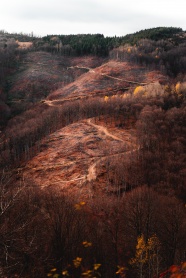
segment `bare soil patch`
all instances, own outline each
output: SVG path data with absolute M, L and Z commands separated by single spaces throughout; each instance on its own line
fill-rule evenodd
M 33 45 L 33 43 L 31 42 L 21 42 L 17 40 L 16 43 L 17 43 L 19 48 L 22 49 L 27 49 L 32 47 Z
M 84 74 L 85 70 L 79 69 L 73 69 L 73 67 L 78 65 L 82 67 L 82 66 L 93 67 L 100 65 L 103 61 L 103 59 L 97 59 L 94 57 L 84 57 L 79 58 L 59 56 L 53 55 L 49 53 L 40 51 L 41 52 L 30 52 L 25 54 L 22 61 L 19 66 L 18 70 L 9 78 L 9 93 L 8 91 L 9 104 L 15 113 L 19 112 L 24 111 L 32 106 L 39 101 L 43 100 L 51 93 L 59 88 L 62 89 L 69 84 L 73 83 L 80 75 Z M 77 87 L 72 85 L 71 89 L 72 93 Z
M 157 81 L 165 77 L 158 71 L 154 71 L 152 75 L 149 70 L 145 67 L 134 64 L 127 62 L 119 62 L 113 60 L 95 68 L 91 68 L 85 64 L 72 65 L 69 69 L 75 71 L 84 70 L 84 74 L 83 74 L 70 84 L 53 92 L 49 97 L 50 100 L 54 100 L 56 99 L 61 100 L 68 97 L 69 98 L 81 96 L 85 95 L 91 97 L 95 92 L 97 95 L 102 94 L 107 94 L 108 91 L 118 91 L 125 90 L 130 87 L 135 87 L 141 84 L 146 84 Z
M 53 187 L 63 191 L 72 192 L 75 194 L 80 194 L 86 197 L 94 195 L 95 188 L 91 185 L 96 182 L 100 172 L 100 165 L 103 165 L 109 157 L 114 157 L 127 156 L 136 148 L 136 139 L 134 130 L 131 127 L 127 129 L 118 129 L 110 122 L 105 123 L 105 118 L 99 119 L 92 118 L 68 126 L 52 134 L 46 139 L 43 142 L 40 153 L 30 160 L 22 171 L 25 180 L 31 180 L 36 184 L 42 188 Z M 99 184 L 99 188 L 103 188 L 103 185 Z M 102 184 L 105 182 L 103 179 Z

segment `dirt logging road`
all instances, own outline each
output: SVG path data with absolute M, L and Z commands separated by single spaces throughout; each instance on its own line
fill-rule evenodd
M 127 90 L 133 85 L 140 85 L 142 86 L 150 84 L 148 83 L 141 82 L 137 81 L 129 80 L 128 79 L 115 77 L 111 75 L 105 73 L 101 73 L 99 69 L 93 69 L 88 67 L 80 66 L 74 66 L 66 68 L 69 69 L 81 69 L 89 71 L 85 73 L 78 78 L 75 82 L 75 87 L 82 80 L 82 76 L 87 76 L 87 81 L 86 79 L 84 83 L 83 81 L 83 86 L 85 86 L 85 83 L 90 82 L 96 78 L 91 78 L 91 76 L 88 77 L 88 73 L 96 74 L 98 76 L 104 77 L 104 79 L 102 78 L 99 80 L 100 84 L 106 79 L 111 79 L 116 81 L 128 83 L 130 85 L 123 87 L 122 85 L 120 89 L 113 88 L 113 96 L 114 94 L 115 96 L 114 92 L 121 90 Z M 96 94 L 93 92 L 90 94 L 86 92 L 86 90 L 83 94 L 84 89 L 81 84 L 74 96 L 70 96 L 70 92 L 68 97 L 64 97 L 63 91 L 61 91 L 61 93 L 57 98 L 52 100 L 46 99 L 41 101 L 49 106 L 57 107 L 61 106 L 66 102 L 80 100 L 87 99 L 93 97 L 101 96 L 102 94 L 105 95 L 105 90 L 103 90 L 103 92 L 96 93 Z M 66 87 L 67 91 L 69 90 Z M 81 92 L 81 94 L 78 93 Z
M 86 158 L 78 156 L 68 164 L 72 167 L 78 167 L 78 165 L 85 165 L 84 173 L 83 175 L 77 172 L 72 175 L 70 173 L 64 180 L 64 175 L 54 177 L 53 179 L 40 186 L 43 188 L 50 186 L 60 185 L 60 188 L 65 188 L 73 184 L 81 184 L 90 183 L 96 180 L 98 175 L 98 171 L 97 170 L 100 163 L 104 163 L 106 159 L 115 157 L 128 156 L 135 152 L 139 149 L 135 142 L 134 143 L 134 138 L 131 139 L 130 131 L 126 130 L 123 130 L 119 137 L 110 132 L 106 126 L 102 125 L 104 123 L 95 124 L 94 122 L 93 124 L 94 118 L 91 118 L 83 121 L 84 129 L 87 130 L 91 130 L 91 135 L 89 132 L 89 136 L 94 137 L 93 138 L 97 136 L 101 140 L 103 144 L 106 144 L 108 148 L 105 154 L 94 151 L 91 150 L 91 156 L 87 156 Z M 56 171 L 65 164 L 61 161 L 61 163 L 45 163 L 42 167 L 40 163 L 35 169 L 37 172 L 44 171 L 44 172 L 49 171 L 49 172 L 56 169 Z M 56 140 L 63 140 L 64 136 L 70 140 L 72 140 L 78 144 L 78 139 L 83 140 L 83 136 L 81 139 L 81 134 L 76 133 L 64 132 L 60 136 L 56 136 Z M 109 142 L 115 143 L 120 147 L 115 151 L 110 153 L 109 146 Z M 87 150 L 82 149 L 83 153 Z M 52 144 L 53 140 L 50 140 L 51 144 Z

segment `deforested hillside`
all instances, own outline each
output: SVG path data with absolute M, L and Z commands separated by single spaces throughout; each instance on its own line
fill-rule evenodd
M 185 205 L 186 199 L 186 125 L 186 55 L 185 32 L 180 28 L 153 28 L 122 37 L 105 38 L 101 35 L 56 35 L 40 38 L 3 33 L 1 39 L 7 46 L 1 43 L 0 54 L 1 81 L 0 86 L 0 174 L 0 277 L 42 278 L 47 277 L 102 277 L 106 278 L 121 277 L 184 277 L 185 273 L 186 227 Z

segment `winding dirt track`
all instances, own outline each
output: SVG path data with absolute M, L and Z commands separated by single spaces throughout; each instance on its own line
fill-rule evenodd
M 87 170 L 87 174 L 85 175 L 73 177 L 73 179 L 64 180 L 62 179 L 53 180 L 51 184 L 44 185 L 42 186 L 43 188 L 48 186 L 49 185 L 62 183 L 67 184 L 71 182 L 80 181 L 83 183 L 89 182 L 93 181 L 97 179 L 96 168 L 99 163 L 106 158 L 120 155 L 129 154 L 137 150 L 137 149 L 136 145 L 134 150 L 134 143 L 130 141 L 130 137 L 129 133 L 124 139 L 122 139 L 108 131 L 108 129 L 104 126 L 96 124 L 91 121 L 89 118 L 86 122 L 87 125 L 94 127 L 99 134 L 100 134 L 100 138 L 105 139 L 108 137 L 112 138 L 111 139 L 121 143 L 122 145 L 126 144 L 126 140 L 130 145 L 132 150 L 128 151 L 129 150 L 123 151 L 123 148 L 120 152 L 99 156 L 94 156 L 94 153 L 92 158 L 87 158 L 87 165 L 89 165 Z M 84 99 L 88 98 L 88 96 L 84 94 L 81 95 L 64 98 L 51 100 L 47 99 L 41 102 L 43 102 L 43 103 L 53 107 L 59 107 L 64 105 L 64 102 L 77 100 Z M 144 85 L 147 83 L 141 83 L 128 80 L 126 80 L 115 77 L 102 73 L 100 73 L 91 68 L 85 67 L 76 66 L 74 67 L 68 67 L 71 68 L 76 68 L 81 69 L 88 70 L 88 72 L 98 74 L 107 78 L 110 78 L 118 81 L 124 81 L 133 84 L 139 84 Z M 44 171 L 50 168 L 48 164 L 47 166 L 41 166 L 36 168 L 40 168 L 39 169 Z M 77 160 L 72 162 L 73 163 L 80 163 Z M 55 168 L 55 165 L 50 166 Z M 95 95 L 91 95 L 92 98 Z
M 82 176 L 77 175 L 74 177 L 70 179 L 62 179 L 58 178 L 57 180 L 53 179 L 52 183 L 47 184 L 40 186 L 43 188 L 53 185 L 61 184 L 60 185 L 61 189 L 62 188 L 64 183 L 64 186 L 72 182 L 76 182 L 76 181 L 81 183 L 81 185 L 88 182 L 91 183 L 91 182 L 96 180 L 97 176 L 96 169 L 100 162 L 102 162 L 106 159 L 110 157 L 116 157 L 125 155 L 126 156 L 131 154 L 139 149 L 133 141 L 128 133 L 129 132 L 126 132 L 124 140 L 115 135 L 114 135 L 104 126 L 96 124 L 92 122 L 92 119 L 88 119 L 84 122 L 88 125 L 91 126 L 95 129 L 94 133 L 97 132 L 101 135 L 98 136 L 104 140 L 108 137 L 115 141 L 119 141 L 120 145 L 126 146 L 126 143 L 129 144 L 130 149 L 123 150 L 113 153 L 102 155 L 96 155 L 90 158 L 85 158 L 85 162 L 88 167 L 86 171 L 87 174 L 81 175 Z M 37 170 L 47 171 L 51 167 L 48 165 L 44 165 L 46 166 L 40 166 Z M 83 160 L 81 159 L 77 159 L 79 160 L 72 161 L 71 164 L 78 164 Z M 53 169 L 56 165 L 56 167 L 63 166 L 63 164 L 58 164 L 54 165 L 52 164 L 51 166 Z M 68 133 L 64 133 L 63 135 L 69 136 L 67 135 L 73 136 L 73 135 L 74 134 Z M 74 137 L 76 137 L 76 135 L 74 135 Z M 60 139 L 60 137 L 57 138 Z
M 66 68 L 69 69 L 75 69 L 73 68 L 88 70 L 89 73 L 99 74 L 100 75 L 107 78 L 113 79 L 113 80 L 125 82 L 130 84 L 147 85 L 148 85 L 148 83 L 144 83 L 136 81 L 127 80 L 122 78 L 114 77 L 110 75 L 103 73 L 96 72 L 94 69 L 88 67 L 78 66 L 74 66 Z M 47 99 L 42 102 L 48 105 L 48 106 L 52 106 L 57 107 L 62 106 L 64 102 L 77 100 L 84 99 L 88 98 L 88 95 L 83 95 L 77 96 L 77 95 L 73 97 L 59 99 L 55 100 L 49 100 Z M 91 95 L 91 97 L 94 97 L 94 95 Z M 128 86 L 127 88 L 124 89 L 128 89 Z M 60 105 L 59 103 L 60 101 Z
M 103 126 L 97 125 L 91 122 L 91 119 L 88 119 L 87 122 L 88 124 L 98 129 L 98 131 L 103 132 L 106 136 L 110 137 L 115 140 L 117 140 L 123 142 L 124 142 L 123 140 L 116 136 L 115 136 L 109 132 L 107 128 Z
M 99 131 L 104 133 L 106 136 L 110 137 L 115 140 L 117 140 L 123 142 L 124 142 L 123 140 L 116 136 L 115 136 L 108 131 L 107 128 L 99 125 L 97 125 L 91 122 L 91 119 L 89 119 L 88 118 L 87 123 L 90 125 L 94 127 Z M 97 177 L 96 172 L 96 166 L 98 163 L 102 158 L 99 159 L 88 168 L 88 172 L 87 179 L 89 182 L 93 180 L 96 180 Z
M 149 83 L 143 83 L 141 82 L 128 80 L 115 77 L 102 73 L 99 75 L 105 76 L 105 77 L 120 81 L 122 81 L 133 84 L 146 85 Z M 66 69 L 72 69 L 76 68 L 81 69 L 85 69 L 92 73 L 96 73 L 95 70 L 91 69 L 93 68 L 86 67 L 76 66 L 72 66 L 74 67 L 69 67 Z
M 136 151 L 140 148 L 136 148 L 129 151 L 122 152 L 108 155 L 104 156 L 103 156 L 95 161 L 94 163 L 89 166 L 88 171 L 87 179 L 89 182 L 93 180 L 96 180 L 97 177 L 96 172 L 96 165 L 103 159 L 110 157 L 117 156 L 123 154 L 128 155 L 126 154 L 131 154 L 131 153 Z M 90 125 L 96 128 L 99 132 L 103 132 L 106 136 L 110 137 L 115 140 L 119 141 L 123 143 L 125 143 L 126 142 L 122 139 L 110 133 L 106 127 L 99 125 L 97 125 L 91 122 L 91 119 L 88 119 L 87 122 Z
M 47 100 L 47 99 L 42 102 L 48 105 L 48 106 L 57 107 L 63 106 L 64 102 L 78 100 L 83 99 L 88 97 L 86 95 L 82 95 L 80 96 L 76 96 L 68 98 L 64 98 L 60 100 L 61 99 L 57 100 Z M 60 101 L 60 105 L 59 103 Z

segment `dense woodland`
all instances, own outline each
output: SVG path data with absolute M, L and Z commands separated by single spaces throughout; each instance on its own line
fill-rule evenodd
M 141 278 L 164 277 L 185 277 L 186 245 L 186 213 L 185 209 L 186 197 L 186 85 L 186 50 L 185 33 L 181 28 L 170 28 L 149 29 L 119 38 L 106 38 L 102 35 L 62 35 L 39 38 L 17 34 L 15 38 L 24 41 L 33 41 L 33 48 L 29 50 L 21 50 L 17 47 L 16 40 L 2 32 L 0 51 L 0 124 L 1 128 L 0 141 L 0 277 L 7 277 L 42 277 L 85 277 L 137 277 Z M 156 95 L 154 86 L 146 92 L 138 86 L 135 91 L 131 90 L 125 99 L 119 95 L 106 101 L 98 96 L 94 98 L 69 102 L 59 107 L 51 107 L 39 102 L 24 111 L 15 111 L 8 101 L 8 80 L 20 65 L 26 51 L 48 51 L 60 56 L 93 55 L 103 56 L 109 59 L 124 60 L 143 65 L 151 69 L 159 69 L 170 78 L 171 82 L 164 84 L 164 90 Z M 138 151 L 132 154 L 128 164 L 121 160 L 109 159 L 106 170 L 109 186 L 113 188 L 113 194 L 105 192 L 104 198 L 95 193 L 94 197 L 86 201 L 62 194 L 53 189 L 41 190 L 38 185 L 17 175 L 18 169 L 43 148 L 42 139 L 61 128 L 85 118 L 108 116 L 119 128 L 124 129 L 130 121 L 137 132 Z

